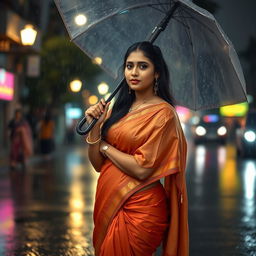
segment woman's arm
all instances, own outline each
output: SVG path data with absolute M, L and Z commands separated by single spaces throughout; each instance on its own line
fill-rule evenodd
M 100 151 L 100 141 L 99 143 L 93 144 L 88 144 L 88 156 L 90 161 L 94 168 L 97 172 L 100 172 L 101 168 L 102 165 L 105 159 L 101 152 Z M 96 124 L 92 130 L 91 131 L 88 138 L 89 141 L 97 141 L 100 137 L 101 130 L 100 129 L 99 125 Z
M 154 171 L 154 169 L 140 167 L 132 155 L 127 154 L 120 151 L 114 147 L 108 144 L 104 141 L 101 141 L 100 147 L 100 151 L 107 157 L 122 171 L 128 175 L 133 177 L 139 180 L 143 180 L 149 177 Z M 108 146 L 108 150 L 104 150 L 104 146 Z
M 87 138 L 87 141 L 92 142 L 98 142 L 96 143 L 89 143 L 88 152 L 88 156 L 91 163 L 97 172 L 100 172 L 101 168 L 102 165 L 105 159 L 100 150 L 100 149 L 101 127 L 107 115 L 107 113 L 110 103 L 106 104 L 104 100 L 103 98 L 100 102 L 86 110 L 85 115 L 86 113 L 86 118 L 88 123 L 92 122 L 94 118 L 98 119 L 98 120 L 93 128 L 90 132 Z

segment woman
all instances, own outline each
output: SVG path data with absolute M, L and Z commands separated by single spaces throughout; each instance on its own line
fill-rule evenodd
M 169 75 L 167 66 L 159 48 L 147 42 L 141 42 L 133 45 L 128 49 L 124 59 L 124 70 L 125 80 L 121 90 L 112 110 L 111 114 L 107 114 L 109 105 L 102 100 L 97 104 L 86 111 L 87 121 L 91 122 L 93 118 L 99 119 L 89 134 L 86 140 L 89 145 L 88 153 L 90 160 L 96 171 L 100 172 L 97 188 L 94 215 L 95 226 L 93 240 L 96 256 L 151 256 L 163 241 L 163 256 L 188 256 L 188 248 L 187 200 L 185 179 L 186 143 L 177 115 L 173 106 L 173 101 L 168 90 L 169 86 Z M 164 188 L 160 182 L 160 178 L 164 178 Z
M 24 120 L 23 115 L 21 109 L 16 109 L 14 117 L 14 119 L 10 121 L 8 127 L 10 130 L 10 165 L 11 169 L 12 169 L 16 168 L 19 163 L 21 164 L 23 169 L 25 170 L 26 166 L 27 159 L 33 154 L 33 144 L 31 130 L 29 125 L 25 119 Z

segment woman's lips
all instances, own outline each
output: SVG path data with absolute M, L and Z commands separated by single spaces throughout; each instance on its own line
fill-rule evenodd
M 134 84 L 135 85 L 139 83 L 141 81 L 139 80 L 134 79 L 130 80 L 131 84 Z

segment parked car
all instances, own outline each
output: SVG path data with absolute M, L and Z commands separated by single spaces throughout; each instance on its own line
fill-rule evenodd
M 227 136 L 227 129 L 219 114 L 203 114 L 199 119 L 199 120 L 198 124 L 194 125 L 192 131 L 192 132 L 194 139 L 194 143 L 196 144 L 208 142 L 213 141 L 219 142 L 223 144 L 227 143 L 226 142 Z
M 246 117 L 245 125 L 242 127 L 237 129 L 236 132 L 236 141 L 237 155 L 243 157 L 250 157 L 248 156 L 256 157 L 256 111 L 249 111 Z

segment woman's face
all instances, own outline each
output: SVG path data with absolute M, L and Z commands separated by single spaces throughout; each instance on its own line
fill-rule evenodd
M 152 90 L 153 93 L 153 87 L 155 79 L 155 78 L 159 77 L 155 71 L 154 65 L 151 61 L 151 60 L 144 56 L 143 52 L 139 50 L 132 52 L 128 57 L 126 61 L 125 68 L 125 76 L 127 83 L 132 90 L 137 91 Z

